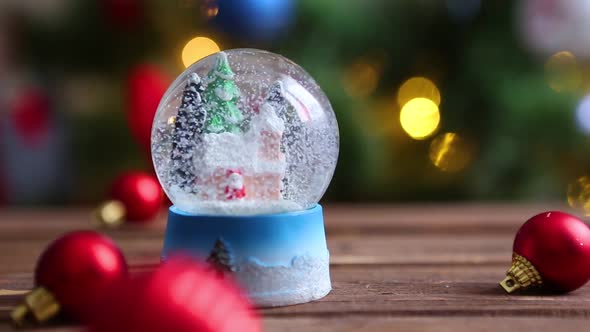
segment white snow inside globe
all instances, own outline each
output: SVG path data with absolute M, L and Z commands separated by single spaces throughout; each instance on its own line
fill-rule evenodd
M 195 63 L 177 78 L 162 98 L 155 117 L 152 132 L 152 156 L 157 175 L 167 195 L 177 208 L 188 213 L 210 215 L 251 215 L 272 214 L 309 209 L 317 204 L 330 182 L 337 162 L 339 143 L 337 120 L 327 98 L 313 78 L 299 66 L 282 56 L 264 51 L 249 49 L 234 49 L 211 55 Z

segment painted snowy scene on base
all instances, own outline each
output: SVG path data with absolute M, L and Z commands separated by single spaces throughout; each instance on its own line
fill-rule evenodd
M 253 215 L 279 213 L 310 208 L 321 198 L 331 179 L 338 153 L 338 133 L 336 120 L 328 101 L 315 82 L 299 66 L 275 54 L 252 50 L 232 50 L 218 53 L 196 63 L 177 79 L 162 101 L 155 119 L 152 135 L 152 153 L 157 174 L 164 189 L 174 204 L 185 212 L 216 215 Z
M 219 237 L 216 242 L 209 256 L 206 260 L 220 277 L 226 277 L 230 274 L 248 294 L 251 301 L 259 307 L 266 307 L 279 306 L 312 301 L 326 296 L 331 291 L 331 284 L 329 272 L 329 255 L 327 250 L 321 250 L 319 254 L 306 254 L 293 257 L 290 261 L 283 263 L 268 264 L 255 257 L 239 258 L 235 257 L 230 243 Z
M 328 294 L 331 289 L 329 269 L 329 253 L 326 242 L 322 208 L 318 203 L 313 208 L 300 211 L 268 215 L 244 216 L 216 216 L 196 215 L 183 212 L 173 205 L 169 210 L 168 221 L 162 254 L 163 262 L 176 253 L 188 254 L 203 262 L 207 262 L 218 276 L 231 278 L 237 281 L 255 305 L 265 307 L 287 305 L 317 300 Z
M 241 266 L 236 274 L 236 280 L 248 292 L 250 300 L 259 307 L 268 307 L 288 305 L 307 302 L 323 298 L 331 291 L 331 284 L 329 272 L 329 256 L 317 257 L 305 255 L 294 257 L 288 265 L 271 265 L 265 264 L 256 259 L 251 259 Z

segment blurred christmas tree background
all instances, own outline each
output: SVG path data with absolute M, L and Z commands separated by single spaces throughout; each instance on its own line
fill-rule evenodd
M 168 84 L 191 63 L 217 50 L 246 47 L 267 49 L 288 57 L 306 69 L 326 91 L 338 118 L 341 135 L 341 152 L 337 170 L 325 201 L 566 200 L 590 211 L 590 153 L 590 101 L 583 98 L 590 90 L 590 36 L 583 34 L 590 25 L 590 1 L 525 0 L 515 1 L 452 0 L 439 1 L 333 0 L 5 0 L 0 7 L 0 195 L 3 203 L 88 203 L 100 200 L 112 178 L 126 169 L 151 169 L 148 147 L 151 117 Z

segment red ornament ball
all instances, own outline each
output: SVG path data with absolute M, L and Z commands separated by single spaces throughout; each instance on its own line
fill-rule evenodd
M 239 290 L 228 280 L 219 278 L 212 270 L 188 258 L 171 258 L 153 271 L 119 283 L 112 289 L 101 307 L 102 310 L 90 324 L 90 332 L 159 332 L 164 331 L 187 332 L 260 332 L 261 328 L 259 319 Z
M 127 122 L 133 136 L 149 157 L 151 154 L 151 133 L 154 117 L 161 99 L 168 88 L 170 80 L 168 76 L 155 66 L 148 64 L 142 64 L 132 69 L 128 76 L 127 85 L 127 93 L 128 105 Z
M 89 321 L 93 317 L 101 298 L 111 286 L 127 277 L 127 265 L 121 250 L 107 237 L 93 231 L 74 231 L 66 234 L 57 239 L 49 245 L 39 258 L 35 272 L 35 285 L 44 287 L 53 294 L 63 310 L 70 317 L 85 322 Z
M 12 120 L 12 124 L 23 142 L 30 148 L 37 147 L 46 137 L 49 131 L 51 125 L 50 108 L 50 101 L 48 97 L 39 90 L 35 89 L 30 89 L 24 91 L 15 101 L 10 116 Z
M 155 176 L 144 172 L 127 172 L 119 176 L 114 182 L 111 187 L 110 193 L 110 197 L 123 203 L 126 212 L 125 219 L 132 222 L 145 222 L 154 218 L 159 212 L 161 208 L 163 199 L 163 193 L 158 181 Z
M 590 229 L 584 222 L 569 214 L 556 211 L 549 211 L 537 215 L 528 220 L 517 233 L 514 241 L 513 252 L 527 259 L 540 274 L 544 287 L 566 292 L 572 291 L 584 285 L 590 278 Z

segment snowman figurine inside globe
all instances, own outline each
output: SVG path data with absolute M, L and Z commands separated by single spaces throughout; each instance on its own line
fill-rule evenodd
M 325 236 L 322 208 L 317 204 L 330 182 L 337 162 L 339 143 L 337 120 L 327 98 L 315 81 L 300 66 L 279 55 L 254 49 L 235 49 L 214 54 L 195 63 L 176 79 L 163 97 L 155 117 L 152 132 L 152 155 L 157 175 L 164 190 L 174 205 L 170 208 L 162 258 L 164 260 L 177 252 L 191 255 L 209 263 L 221 277 L 231 273 L 257 306 L 277 306 L 307 302 L 321 298 L 330 292 L 329 257 Z

